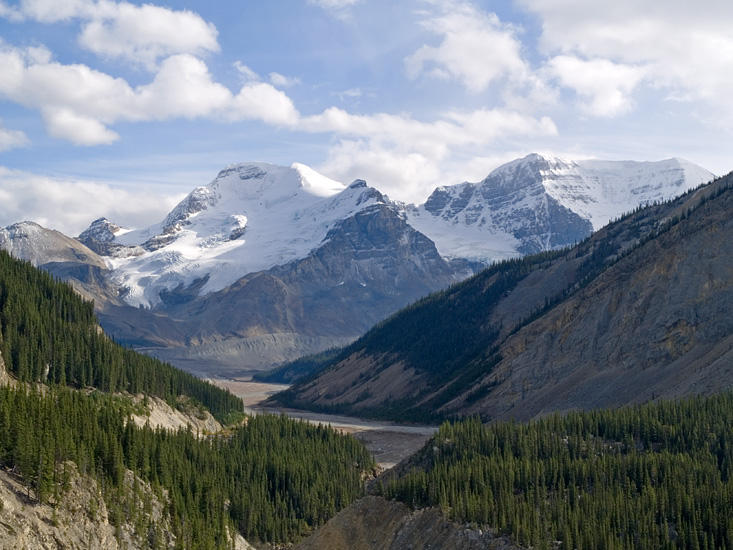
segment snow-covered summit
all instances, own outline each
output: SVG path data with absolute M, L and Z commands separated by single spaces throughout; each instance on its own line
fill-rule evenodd
M 331 227 L 337 222 L 371 205 L 388 201 L 381 193 L 367 186 L 348 186 L 325 177 L 308 167 L 297 163 L 288 168 L 259 162 L 227 166 L 208 186 L 196 188 L 173 209 L 163 221 L 150 227 L 114 236 L 114 242 L 129 247 L 141 247 L 146 251 L 135 257 L 111 258 L 116 281 L 129 290 L 125 300 L 132 305 L 155 305 L 160 299 L 160 291 L 187 287 L 197 281 L 203 281 L 201 293 L 212 292 L 226 287 L 247 273 L 263 270 L 305 256 L 322 242 Z
M 586 160 L 574 161 L 533 154 L 498 167 L 480 182 L 438 187 L 422 206 L 407 206 L 394 202 L 361 179 L 344 186 L 297 162 L 289 167 L 260 163 L 235 164 L 224 169 L 207 185 L 194 189 L 160 223 L 138 230 L 126 230 L 105 219 L 95 220 L 79 239 L 105 257 L 113 268 L 113 280 L 127 292 L 125 300 L 132 305 L 156 306 L 165 294 L 190 288 L 200 295 L 223 289 L 245 275 L 303 258 L 327 242 L 327 234 L 340 222 L 376 204 L 387 205 L 420 232 L 432 240 L 443 257 L 486 262 L 559 247 L 579 241 L 611 219 L 642 204 L 668 199 L 714 177 L 708 171 L 681 159 L 647 162 Z
M 715 176 L 707 170 L 684 159 L 672 158 L 659 161 L 622 161 L 590 160 L 567 161 L 555 158 L 546 158 L 546 165 L 541 171 L 543 185 L 547 193 L 563 205 L 591 221 L 595 230 L 605 225 L 620 214 L 630 212 L 639 206 L 667 200 L 701 184 L 711 181 Z
M 438 187 L 423 205 L 408 209 L 409 223 L 433 239 L 442 255 L 488 261 L 549 249 L 578 241 L 616 217 L 641 205 L 669 199 L 713 178 L 713 173 L 683 159 L 670 159 L 654 162 L 587 160 L 566 160 L 534 153 L 507 163 L 495 169 L 481 182 Z

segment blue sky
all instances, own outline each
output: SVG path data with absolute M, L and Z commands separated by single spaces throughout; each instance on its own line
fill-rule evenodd
M 104 215 L 120 223 L 139 226 L 157 221 L 184 193 L 211 180 L 219 169 L 233 162 L 307 163 L 328 176 L 347 182 L 359 176 L 399 200 L 421 202 L 435 186 L 479 180 L 500 163 L 536 151 L 564 157 L 655 160 L 679 155 L 720 174 L 731 170 L 733 103 L 728 100 L 733 84 L 733 2 L 708 0 L 694 4 L 686 0 L 597 2 L 589 0 L 442 1 L 310 0 L 140 3 L 110 0 L 0 0 L 0 225 L 28 218 L 75 235 L 96 217 Z

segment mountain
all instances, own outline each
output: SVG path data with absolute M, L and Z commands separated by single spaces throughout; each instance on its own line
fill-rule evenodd
M 295 550 L 340 550 L 349 549 L 372 550 L 399 550 L 407 548 L 413 550 L 447 549 L 458 550 L 522 550 L 507 537 L 498 535 L 493 529 L 469 524 L 453 522 L 445 517 L 445 512 L 437 507 L 412 510 L 409 506 L 397 501 L 374 496 L 366 496 L 343 510 L 307 539 L 295 546 Z
M 75 239 L 66 236 L 58 231 L 47 229 L 33 222 L 26 221 L 14 224 L 4 228 L 0 228 L 0 249 L 4 249 L 14 257 L 28 261 L 39 267 L 62 264 L 76 264 L 93 266 L 102 269 L 106 269 L 105 261 L 96 253 Z
M 335 357 L 322 362 L 319 372 L 274 398 L 278 403 L 364 415 L 419 419 L 474 414 L 487 418 L 529 418 L 555 411 L 604 407 L 697 393 L 710 393 L 733 385 L 733 321 L 728 313 L 733 305 L 733 220 L 733 174 L 669 202 L 648 206 L 602 228 L 575 247 L 496 264 L 463 283 L 419 301 L 380 324 Z
M 464 258 L 489 263 L 497 260 L 548 250 L 577 243 L 613 219 L 640 206 L 670 199 L 713 178 L 713 174 L 690 162 L 676 158 L 653 162 L 587 160 L 573 161 L 535 154 L 531 154 L 498 167 L 479 183 L 469 183 L 437 188 L 422 205 L 406 209 L 410 225 L 432 238 L 442 256 Z
M 471 275 L 474 265 L 464 261 L 447 261 L 439 255 L 433 243 L 407 223 L 402 207 L 360 179 L 347 186 L 324 177 L 300 163 L 288 168 L 264 164 L 239 164 L 223 170 L 208 186 L 195 189 L 161 222 L 143 230 L 126 230 L 104 219 L 96 220 L 78 239 L 103 255 L 111 268 L 108 278 L 119 290 L 119 302 L 107 300 L 98 311 L 103 326 L 121 342 L 128 343 L 197 372 L 226 371 L 268 367 L 295 357 L 352 341 L 378 321 L 417 298 Z
M 327 178 L 300 163 L 287 167 L 258 163 L 237 164 L 222 170 L 210 184 L 195 189 L 160 222 L 143 229 L 128 229 L 100 217 L 74 241 L 38 226 L 32 231 L 44 238 L 22 239 L 19 232 L 8 228 L 1 246 L 71 282 L 86 298 L 94 298 L 102 326 L 120 341 L 201 374 L 238 372 L 265 368 L 353 341 L 375 324 L 416 299 L 466 278 L 492 261 L 579 242 L 608 217 L 678 193 L 710 175 L 707 171 L 678 159 L 653 163 L 585 161 L 573 162 L 531 155 L 495 169 L 482 183 L 438 188 L 421 207 L 397 203 L 359 179 L 348 186 Z M 49 261 L 53 249 L 59 258 Z

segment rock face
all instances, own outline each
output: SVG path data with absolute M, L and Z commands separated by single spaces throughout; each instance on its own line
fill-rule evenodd
M 541 255 L 498 265 L 391 318 L 325 364 L 320 375 L 291 389 L 277 399 L 304 407 L 332 408 L 353 414 L 388 414 L 394 417 L 424 415 L 480 414 L 486 418 L 529 418 L 555 411 L 615 406 L 663 397 L 712 393 L 733 385 L 733 320 L 727 312 L 733 307 L 733 180 L 732 174 L 670 203 L 648 207 L 607 226 L 570 251 Z
M 145 406 L 146 410 L 144 414 L 133 414 L 132 419 L 139 428 L 147 424 L 154 429 L 161 428 L 174 431 L 181 429 L 190 429 L 195 433 L 199 433 L 202 437 L 222 431 L 222 426 L 211 414 L 208 410 L 196 406 L 183 396 L 179 396 L 178 408 L 174 409 L 165 401 L 159 397 L 149 396 L 146 401 L 144 396 L 140 394 L 133 397 L 136 404 Z
M 55 550 L 101 548 L 113 550 L 125 548 L 173 548 L 175 541 L 165 534 L 169 529 L 169 522 L 164 513 L 164 506 L 160 503 L 146 484 L 139 482 L 138 498 L 148 498 L 149 522 L 158 527 L 157 533 L 137 532 L 132 524 L 126 522 L 116 527 L 110 523 L 107 507 L 97 483 L 92 478 L 79 474 L 73 462 L 67 462 L 62 466 L 69 479 L 68 490 L 54 507 L 27 498 L 24 488 L 10 473 L 0 470 L 0 547 L 6 548 Z M 135 479 L 129 470 L 126 475 L 126 481 L 130 489 L 127 498 L 133 498 L 132 489 Z M 131 509 L 142 510 L 142 502 L 134 502 Z
M 113 256 L 137 253 L 138 254 L 142 253 L 142 250 L 135 250 L 115 242 L 115 238 L 122 235 L 128 231 L 105 218 L 99 218 L 91 223 L 89 227 L 77 237 L 77 240 L 99 255 L 106 256 Z
M 496 550 L 513 550 L 520 549 L 505 537 L 499 537 L 489 531 L 473 528 L 467 525 L 461 525 L 448 521 L 438 509 L 410 510 L 405 504 L 386 500 L 380 497 L 368 496 L 357 501 L 343 510 L 307 539 L 296 546 L 296 550 L 399 550 L 409 548 L 416 550 L 440 549 L 471 550 L 489 549 Z

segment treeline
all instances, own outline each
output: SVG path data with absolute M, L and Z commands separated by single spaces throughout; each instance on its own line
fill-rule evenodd
M 241 400 L 230 393 L 150 357 L 142 355 L 116 344 L 101 332 L 94 314 L 92 302 L 82 300 L 69 285 L 56 281 L 47 273 L 35 268 L 29 263 L 16 260 L 4 251 L 0 251 L 0 349 L 7 368 L 19 380 L 77 387 L 94 387 L 106 392 L 145 393 L 161 397 L 173 403 L 178 395 L 185 394 L 204 404 L 216 418 L 223 419 L 232 411 L 240 411 L 244 408 Z
M 445 423 L 413 461 L 417 466 L 400 477 L 382 483 L 380 493 L 415 506 L 441 506 L 453 519 L 487 525 L 513 537 L 519 544 L 540 548 L 554 548 L 559 540 L 562 549 L 733 549 L 733 392 L 711 397 L 665 402 L 609 411 L 577 412 L 550 417 L 527 424 L 503 423 L 484 425 L 476 418 L 452 424 Z
M 31 497 L 43 502 L 57 503 L 64 490 L 64 463 L 69 460 L 76 463 L 80 471 L 99 480 L 109 511 L 110 521 L 116 524 L 133 520 L 137 510 L 129 507 L 131 488 L 125 482 L 125 470 L 129 469 L 152 486 L 162 502 L 167 502 L 178 549 L 227 548 L 235 529 L 251 540 L 278 542 L 293 541 L 319 525 L 363 493 L 363 474 L 374 467 L 373 459 L 359 442 L 327 428 L 273 416 L 256 416 L 225 438 L 198 439 L 190 430 L 171 431 L 140 428 L 127 418 L 120 400 L 98 392 L 86 393 L 59 387 L 42 393 L 0 387 L 0 466 L 13 469 L 22 476 Z M 152 518 L 140 526 L 142 533 L 156 539 L 156 527 Z

